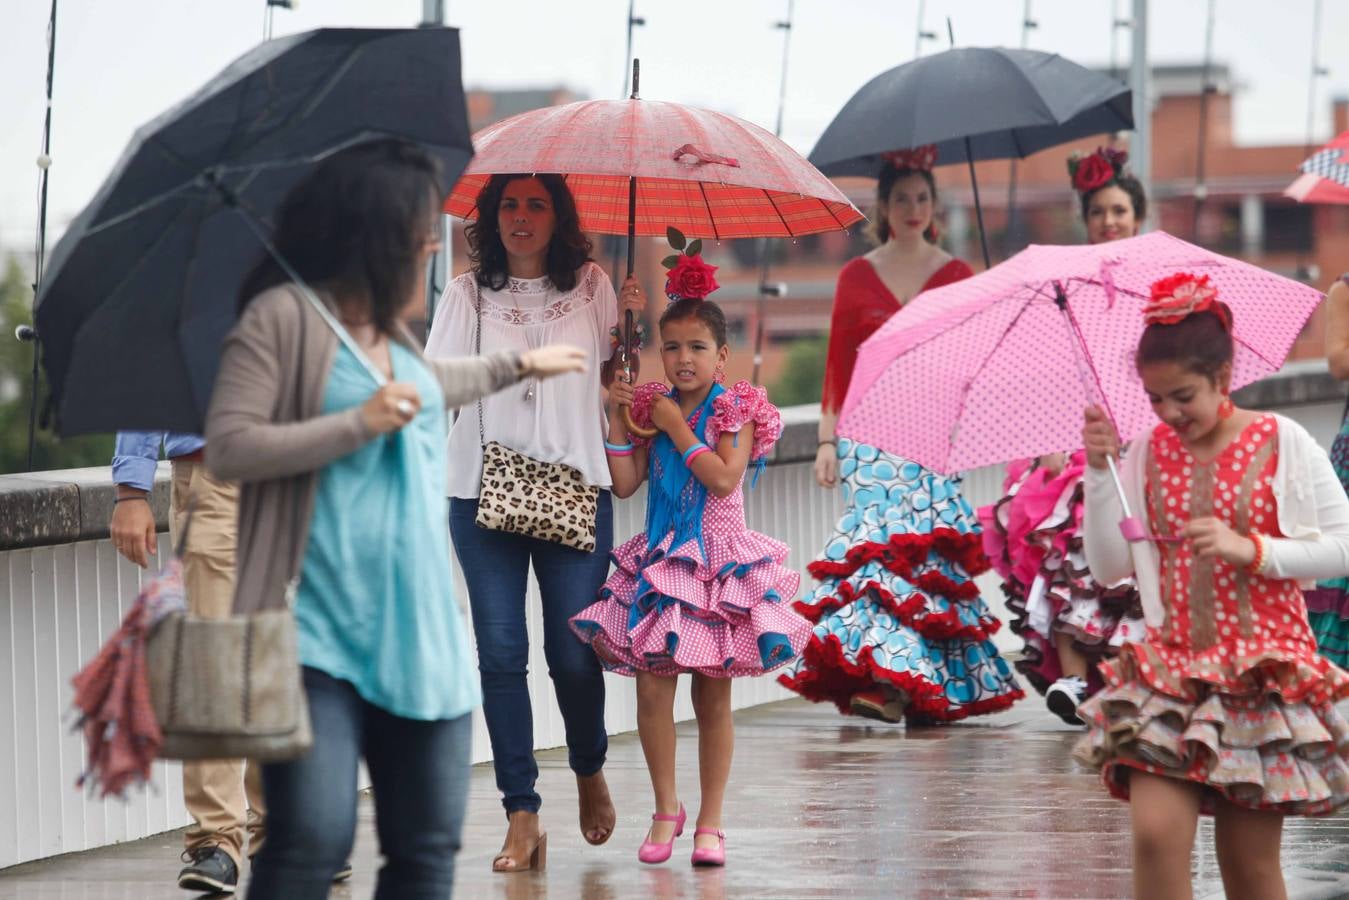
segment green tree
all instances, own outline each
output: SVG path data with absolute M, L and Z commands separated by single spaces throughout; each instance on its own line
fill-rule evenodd
M 34 345 L 17 341 L 13 337 L 15 328 L 21 324 L 31 324 L 32 289 L 29 277 L 17 259 L 12 256 L 6 261 L 4 275 L 0 282 L 0 474 L 27 472 L 28 430 Z M 33 465 L 34 471 L 107 465 L 111 458 L 114 438 L 110 434 L 62 439 L 47 430 L 40 430 L 37 436 Z M 43 378 L 39 385 L 39 399 L 45 403 L 47 388 Z
M 826 335 L 794 340 L 788 348 L 785 370 L 769 394 L 773 401 L 779 407 L 817 403 L 820 401 L 824 377 L 828 340 Z

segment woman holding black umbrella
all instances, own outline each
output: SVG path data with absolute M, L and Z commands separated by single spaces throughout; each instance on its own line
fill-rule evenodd
M 946 722 L 1006 708 L 1023 696 L 989 637 L 998 627 L 971 578 L 989 567 L 980 545 L 978 522 L 961 494 L 958 479 L 944 477 L 917 464 L 834 434 L 861 342 L 920 292 L 971 276 L 971 267 L 936 246 L 934 147 L 888 154 L 879 177 L 873 225 L 880 247 L 846 265 L 840 273 L 832 319 L 815 474 L 822 487 L 834 487 L 842 478 L 846 510 L 821 558 L 808 567 L 821 582 L 813 594 L 795 607 L 818 624 L 799 664 L 779 681 L 810 699 L 833 701 L 843 712 L 894 722 L 907 718 L 910 724 Z
M 986 551 L 1002 576 L 1013 631 L 1026 642 L 1016 668 L 1044 698 L 1049 710 L 1069 724 L 1080 724 L 1076 708 L 1104 685 L 1095 665 L 1117 654 L 1125 642 L 1143 639 L 1145 629 L 1137 586 L 1132 579 L 1111 586 L 1098 583 L 1088 570 L 1079 527 L 1083 513 L 1084 452 L 1077 451 L 1012 462 L 1000 502 L 980 510 Z M 1092 245 L 1136 236 L 1146 215 L 1146 195 L 1140 182 L 1126 170 L 1127 154 L 1107 147 L 1088 155 L 1074 154 L 1067 163 L 1072 188 L 1077 193 L 1082 220 Z
M 585 355 L 578 347 L 552 346 L 448 362 L 426 362 L 404 324 L 421 309 L 422 273 L 437 245 L 438 167 L 422 149 L 407 142 L 384 139 L 335 153 L 288 193 L 276 216 L 275 251 L 287 265 L 267 256 L 244 282 L 240 319 L 225 342 L 206 426 L 208 465 L 216 476 L 241 482 L 235 611 L 247 612 L 263 598 L 286 596 L 293 609 L 314 744 L 302 758 L 263 766 L 268 838 L 255 860 L 249 895 L 254 900 L 323 898 L 351 849 L 356 822 L 357 765 L 364 757 L 375 789 L 376 827 L 385 862 L 378 875 L 377 897 L 449 897 L 466 795 L 472 708 L 479 702 L 461 616 L 452 596 L 444 495 L 446 409 L 514 384 L 585 370 Z
M 544 866 L 547 849 L 540 826 L 532 711 L 527 676 L 530 649 L 526 620 L 527 578 L 532 567 L 541 593 L 545 656 L 566 731 L 569 763 L 577 779 L 582 835 L 593 846 L 607 842 L 617 821 L 602 770 L 607 750 L 604 679 L 595 653 L 572 635 L 568 620 L 593 602 L 608 572 L 612 537 L 611 483 L 603 439 L 606 421 L 598 367 L 544 384 L 532 382 L 464 408 L 449 436 L 450 529 L 469 592 L 487 722 L 497 781 L 510 826 L 493 870 L 510 873 Z M 591 245 L 581 230 L 575 202 L 561 175 L 497 175 L 488 180 L 476 200 L 477 219 L 467 229 L 472 270 L 452 280 L 440 302 L 426 350 L 431 357 L 453 359 L 480 352 L 523 352 L 542 343 L 559 341 L 583 347 L 591 360 L 606 360 L 616 352 L 619 316 L 626 309 L 640 314 L 646 298 L 635 278 L 625 280 L 618 300 L 605 273 L 589 257 Z M 587 549 L 562 542 L 568 536 L 542 525 L 510 531 L 505 506 L 486 467 L 487 455 L 501 452 L 523 462 L 522 478 L 532 490 L 548 479 L 565 479 L 578 487 L 578 502 L 566 504 L 568 516 L 588 498 L 595 512 L 580 527 L 593 533 Z

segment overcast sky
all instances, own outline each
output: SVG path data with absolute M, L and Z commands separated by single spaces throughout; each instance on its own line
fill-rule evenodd
M 263 37 L 264 0 L 60 0 L 58 20 L 49 215 L 57 230 L 91 198 L 136 127 L 188 94 Z M 636 11 L 647 23 L 635 31 L 634 51 L 643 63 L 642 95 L 728 111 L 772 129 L 777 115 L 783 32 L 771 26 L 786 15 L 788 0 L 636 0 Z M 462 29 L 464 83 L 468 87 L 565 86 L 593 97 L 618 97 L 623 83 L 627 0 L 448 0 L 447 22 Z M 795 0 L 783 137 L 804 154 L 852 92 L 876 74 L 913 58 L 919 0 Z M 1238 140 L 1244 143 L 1301 142 L 1305 133 L 1314 0 L 1216 0 L 1214 61 L 1229 64 L 1240 87 L 1235 115 Z M 41 146 L 48 0 L 2 0 L 0 18 L 0 248 L 31 245 L 37 217 L 35 158 Z M 1127 18 L 1130 0 L 1031 0 L 1038 28 L 1030 32 L 1028 45 L 1095 66 L 1111 62 L 1113 33 L 1119 65 L 1128 66 L 1129 31 L 1110 27 L 1114 17 Z M 958 44 L 967 46 L 1020 45 L 1023 0 L 926 0 L 925 26 L 941 38 L 924 42 L 924 54 L 946 48 L 948 15 Z M 422 0 L 300 0 L 297 10 L 275 12 L 277 35 L 326 26 L 410 26 L 421 18 Z M 1207 0 L 1152 0 L 1149 37 L 1153 63 L 1199 63 L 1203 56 Z M 1349 62 L 1335 62 L 1335 52 L 1349 44 L 1349 1 L 1326 0 L 1319 42 L 1321 57 L 1332 72 L 1318 80 L 1314 141 L 1329 139 L 1329 99 L 1349 92 Z

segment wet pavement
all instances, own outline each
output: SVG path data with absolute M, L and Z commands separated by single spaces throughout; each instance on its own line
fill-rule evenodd
M 691 868 L 688 862 L 697 803 L 696 730 L 691 722 L 680 727 L 680 781 L 691 823 L 666 865 L 645 867 L 634 858 L 650 813 L 650 791 L 635 734 L 613 738 L 606 772 L 619 810 L 618 828 L 607 846 L 586 846 L 576 824 L 574 779 L 566 768 L 565 750 L 540 753 L 543 822 L 550 836 L 546 872 L 494 875 L 488 867 L 505 831 L 490 766 L 474 768 L 463 851 L 458 858 L 457 897 L 511 900 L 573 900 L 772 898 L 1128 898 L 1131 888 L 1127 808 L 1108 798 L 1093 775 L 1079 770 L 1068 757 L 1075 735 L 1030 697 L 1009 712 L 953 726 L 919 729 L 867 724 L 839 716 L 829 707 L 791 700 L 737 713 L 736 755 L 726 817 L 728 865 L 724 870 Z M 21 866 L 0 872 L 2 900 L 151 900 L 189 897 L 173 885 L 180 846 L 176 833 Z M 1348 813 L 1320 820 L 1290 819 L 1285 830 L 1283 860 L 1291 898 L 1349 897 L 1349 817 Z M 364 799 L 351 883 L 334 889 L 333 898 L 369 897 L 377 864 L 371 805 Z M 1202 827 L 1194 863 L 1196 898 L 1223 897 L 1213 852 L 1211 822 Z

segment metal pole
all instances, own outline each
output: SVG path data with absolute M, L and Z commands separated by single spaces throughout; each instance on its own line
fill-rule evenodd
M 921 56 L 922 41 L 926 40 L 934 40 L 938 37 L 935 32 L 926 31 L 924 27 L 926 0 L 919 0 L 917 14 L 914 57 L 915 59 Z
M 1151 107 L 1150 68 L 1148 58 L 1148 0 L 1133 0 L 1132 19 L 1132 51 L 1130 80 L 1135 128 L 1130 154 L 1133 173 L 1141 184 L 1146 196 L 1152 196 Z
M 452 255 L 453 221 L 451 217 L 441 214 L 438 225 L 441 250 L 433 255 L 428 268 L 426 283 L 426 322 L 428 335 L 434 317 L 438 300 L 448 282 L 448 274 L 451 269 Z M 445 20 L 445 0 L 423 0 L 421 27 L 443 27 Z
M 48 49 L 46 91 L 46 104 L 41 153 L 37 161 L 40 170 L 38 227 L 36 237 L 32 319 L 36 319 L 36 302 L 44 274 L 49 171 L 51 161 L 50 149 L 57 15 L 57 0 L 52 0 L 48 30 Z M 16 331 L 17 339 L 33 343 L 33 357 L 31 370 L 27 457 L 27 471 L 34 471 L 38 401 L 40 381 L 40 339 L 35 329 L 21 326 Z
M 1320 65 L 1319 53 L 1319 41 L 1322 19 L 1322 0 L 1314 0 L 1311 54 L 1303 158 L 1310 156 L 1313 150 L 1316 94 L 1317 78 L 1329 72 Z M 1310 281 L 1312 276 L 1303 251 L 1299 250 L 1296 263 L 1296 276 L 1300 279 Z
M 765 300 L 767 296 L 782 296 L 785 292 L 785 286 L 780 284 L 770 286 L 767 281 L 771 265 L 769 251 L 771 238 L 764 238 L 760 243 L 760 267 L 755 317 L 755 334 L 751 382 L 757 385 L 760 381 L 763 343 L 766 331 L 764 319 Z M 774 136 L 781 137 L 784 124 L 784 114 L 787 85 L 790 41 L 794 12 L 794 0 L 787 0 L 787 19 L 775 23 L 774 27 L 782 30 L 784 34 L 778 106 Z
M 1007 200 L 1007 215 L 1003 251 L 1004 255 L 1011 255 L 1017 217 L 1016 197 L 1018 176 L 1018 160 L 1014 157 L 1010 160 Z M 1032 17 L 1032 0 L 1025 0 L 1024 5 L 1020 48 L 1025 50 L 1028 45 L 1029 32 L 1039 25 Z
M 1205 178 L 1208 102 L 1209 95 L 1212 89 L 1209 82 L 1212 59 L 1212 50 L 1215 16 L 1215 0 L 1208 0 L 1204 56 L 1201 72 L 1201 89 L 1198 116 L 1197 150 L 1195 184 L 1193 195 L 1192 238 L 1194 243 L 1198 244 L 1202 209 L 1207 193 Z

